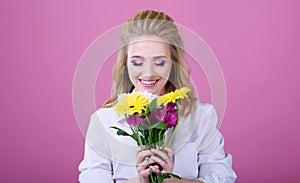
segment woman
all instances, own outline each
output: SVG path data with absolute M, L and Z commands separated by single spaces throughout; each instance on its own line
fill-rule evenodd
M 174 173 L 183 178 L 179 180 L 174 178 L 166 179 L 165 182 L 234 182 L 236 177 L 231 165 L 232 161 L 231 156 L 223 151 L 224 141 L 223 137 L 216 127 L 218 121 L 215 109 L 211 104 L 200 103 L 195 97 L 193 87 L 189 79 L 189 73 L 184 60 L 183 43 L 173 19 L 164 13 L 148 10 L 137 14 L 129 20 L 124 27 L 119 43 L 119 50 L 117 59 L 113 69 L 114 91 L 112 98 L 105 103 L 103 107 L 92 115 L 86 139 L 84 159 L 79 166 L 80 175 L 79 182 L 99 182 L 149 182 L 149 164 L 156 163 L 151 169 L 158 173 L 160 164 L 163 172 Z M 171 148 L 165 147 L 165 152 L 153 149 L 149 150 L 142 150 L 136 146 L 135 142 L 129 138 L 118 136 L 110 126 L 115 126 L 130 130 L 123 117 L 117 116 L 112 107 L 117 103 L 118 94 L 136 91 L 142 92 L 146 91 L 158 95 L 172 91 L 185 86 L 191 89 L 186 99 L 180 103 L 182 117 L 172 142 Z

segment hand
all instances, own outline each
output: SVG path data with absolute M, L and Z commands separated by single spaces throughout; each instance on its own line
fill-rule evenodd
M 150 160 L 154 161 L 155 163 L 159 164 L 162 169 L 161 172 L 164 173 L 172 173 L 174 168 L 173 159 L 173 154 L 172 149 L 171 149 L 167 147 L 163 147 L 162 150 L 155 149 L 151 149 L 151 151 L 154 155 L 151 156 Z M 159 170 L 160 169 L 156 170 L 156 169 L 152 171 L 155 173 L 157 173 Z
M 161 172 L 166 173 L 172 173 L 173 171 L 174 166 L 173 161 L 173 154 L 171 149 L 167 147 L 163 147 L 162 150 L 155 149 L 147 150 L 142 150 L 139 146 L 137 150 L 136 163 L 136 167 L 138 172 L 139 178 L 141 183 L 146 183 L 150 182 L 149 178 L 150 172 L 150 168 L 154 173 L 158 173 L 160 171 L 160 167 L 162 168 Z M 157 165 L 149 166 L 149 165 L 151 164 L 155 164 Z
M 153 172 L 157 172 L 157 169 L 159 172 L 159 168 L 157 165 L 148 167 L 150 166 L 148 165 L 155 162 L 153 160 L 148 157 L 150 157 L 155 154 L 150 150 L 142 150 L 141 147 L 138 147 L 137 151 L 136 160 L 136 166 L 139 178 L 141 183 L 148 183 L 150 182 L 149 177 L 150 173 L 150 169 L 148 168 L 152 168 Z

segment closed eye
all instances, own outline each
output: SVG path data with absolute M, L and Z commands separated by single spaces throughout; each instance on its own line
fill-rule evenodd
M 139 66 L 143 64 L 143 61 L 140 59 L 135 59 L 131 60 L 131 63 L 135 66 Z
M 167 62 L 166 61 L 161 59 L 157 59 L 156 61 L 155 59 L 155 64 L 159 66 L 165 66 L 163 65 Z

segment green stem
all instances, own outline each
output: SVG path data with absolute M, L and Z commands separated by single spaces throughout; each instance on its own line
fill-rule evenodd
M 158 136 L 159 134 L 158 144 L 156 145 L 160 146 L 161 142 L 161 134 L 162 130 L 160 130 Z
M 135 132 L 131 125 L 129 125 L 130 128 L 133 133 L 135 133 Z M 125 113 L 125 118 L 127 122 L 127 115 Z
M 138 139 L 139 143 L 138 141 L 139 146 L 142 146 L 143 145 L 142 142 L 139 131 L 140 131 L 139 126 L 137 125 L 136 116 L 134 117 L 135 121 L 135 127 L 136 129 L 136 125 L 137 127 L 138 128 L 136 132 L 138 137 Z
M 168 140 L 167 145 L 165 146 L 170 147 L 171 142 L 173 138 L 178 125 L 176 124 L 172 131 L 172 132 L 169 139 Z
M 138 135 L 138 142 L 137 142 L 139 146 L 142 145 L 142 142 L 139 135 L 139 131 L 134 129 L 134 127 L 133 129 L 131 125 L 129 125 L 130 128 L 133 133 L 137 133 Z M 126 113 L 125 116 L 126 122 L 127 120 L 128 119 Z M 136 120 L 135 121 L 136 123 Z
M 152 130 L 151 127 L 150 129 L 151 125 L 150 121 L 147 115 L 145 118 L 148 122 L 148 126 L 147 129 L 149 133 L 149 139 L 148 137 L 149 141 L 149 145 L 150 144 L 154 143 L 152 141 Z

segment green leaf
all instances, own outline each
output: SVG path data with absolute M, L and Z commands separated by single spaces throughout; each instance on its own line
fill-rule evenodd
M 111 126 L 111 128 L 119 130 L 117 131 L 117 135 L 124 136 L 132 136 L 125 131 L 117 127 Z
M 147 113 L 148 113 L 154 109 L 157 104 L 157 98 L 156 98 L 152 100 L 147 108 Z
M 138 134 L 139 136 L 138 132 L 132 132 L 134 133 L 130 135 L 130 134 L 123 130 L 117 127 L 111 126 L 111 128 L 119 130 L 117 131 L 117 135 L 122 136 L 129 136 L 134 140 L 137 142 L 138 145 Z
M 154 129 L 152 128 L 157 129 L 167 130 L 168 128 L 165 123 L 161 122 L 157 123 L 156 123 L 149 128 Z
M 149 167 L 150 176 L 151 178 L 151 182 L 156 182 L 156 178 L 155 180 L 156 177 L 152 170 L 153 169 Z
M 131 134 L 133 135 L 129 135 L 137 142 L 138 142 L 138 135 L 140 134 L 136 133 Z
M 158 181 L 159 183 L 163 183 L 164 178 L 162 173 L 160 172 L 157 173 Z
M 174 178 L 181 179 L 181 177 L 177 175 L 170 173 L 163 173 L 163 179 L 174 177 Z

